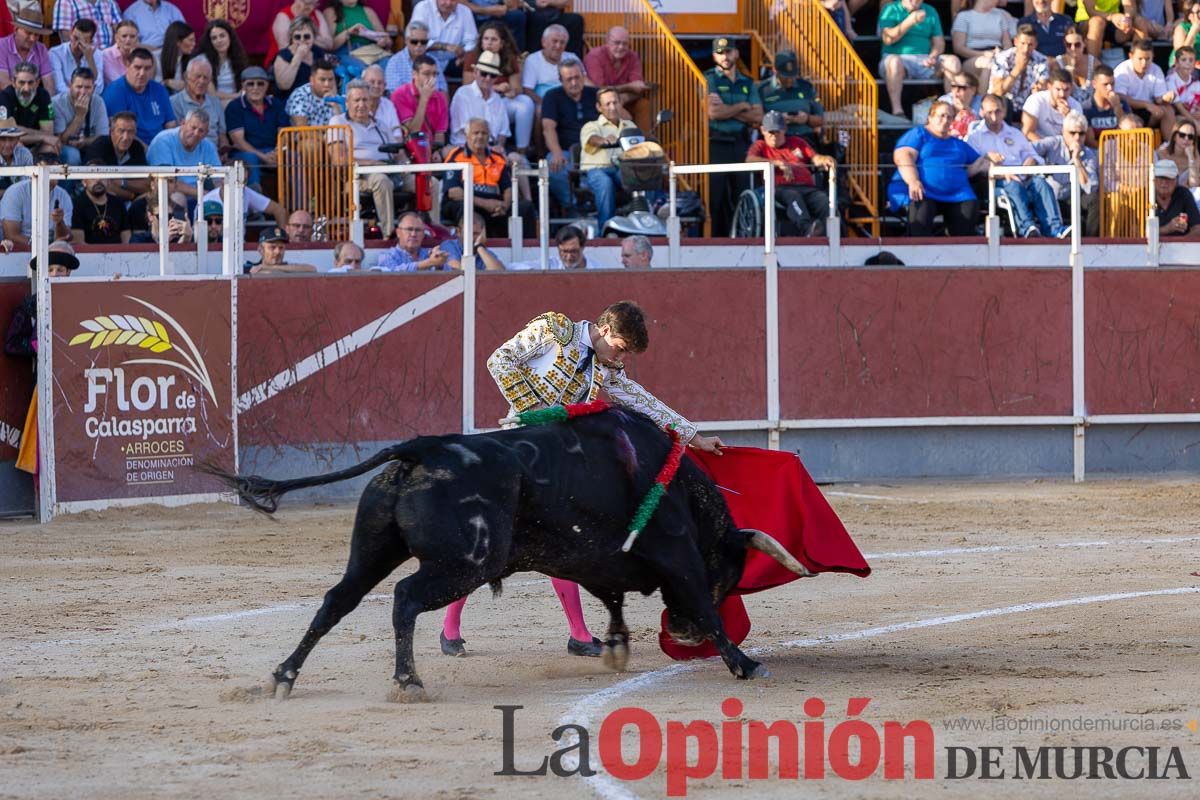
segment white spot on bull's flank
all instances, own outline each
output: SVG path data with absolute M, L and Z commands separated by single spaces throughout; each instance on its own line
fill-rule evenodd
M 459 443 L 451 443 L 446 445 L 446 448 L 459 455 L 463 462 L 464 466 L 471 466 L 482 463 L 482 459 L 475 453 L 467 447 Z
M 576 533 L 580 533 L 581 532 L 581 528 L 577 525 L 573 525 L 572 527 L 572 531 Z
M 459 500 L 459 504 L 464 504 L 476 502 L 486 505 L 491 503 L 488 499 L 477 493 L 473 495 L 465 497 Z
M 466 521 L 475 529 L 475 541 L 471 553 L 467 556 L 468 560 L 478 565 L 483 563 L 487 556 L 489 543 L 488 525 L 483 515 L 474 515 Z

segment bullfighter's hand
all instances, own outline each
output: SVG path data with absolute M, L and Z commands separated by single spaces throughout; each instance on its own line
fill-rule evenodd
M 725 445 L 718 436 L 706 437 L 699 434 L 695 434 L 689 443 L 690 446 L 702 451 L 709 452 L 720 455 Z

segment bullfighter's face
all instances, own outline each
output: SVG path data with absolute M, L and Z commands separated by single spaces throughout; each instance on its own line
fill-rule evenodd
M 620 368 L 624 366 L 624 358 L 633 351 L 625 340 L 614 334 L 610 326 L 601 324 L 596 331 L 597 335 L 593 337 L 593 348 L 597 357 L 603 365 Z

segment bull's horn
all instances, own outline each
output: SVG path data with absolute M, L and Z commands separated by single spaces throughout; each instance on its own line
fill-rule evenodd
M 760 551 L 772 557 L 788 570 L 803 577 L 811 577 L 816 575 L 797 560 L 775 539 L 764 532 L 753 529 L 741 529 L 748 534 L 745 545 L 749 548 Z

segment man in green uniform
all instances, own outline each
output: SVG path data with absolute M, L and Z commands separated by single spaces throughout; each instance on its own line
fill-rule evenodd
M 787 123 L 786 135 L 802 137 L 815 147 L 819 144 L 819 130 L 823 121 L 824 109 L 818 99 L 816 91 L 810 82 L 800 78 L 796 53 L 792 51 L 782 51 L 775 56 L 775 76 L 760 83 L 758 88 L 764 112 L 777 111 L 782 112 Z
M 740 163 L 745 161 L 751 133 L 761 121 L 764 113 L 757 86 L 750 78 L 738 73 L 738 51 L 729 38 L 722 37 L 713 40 L 712 48 L 715 66 L 705 73 L 708 88 L 709 146 L 709 161 L 713 164 Z M 741 191 L 749 186 L 745 172 L 709 175 L 709 210 L 713 236 L 727 236 L 731 230 L 734 206 Z

